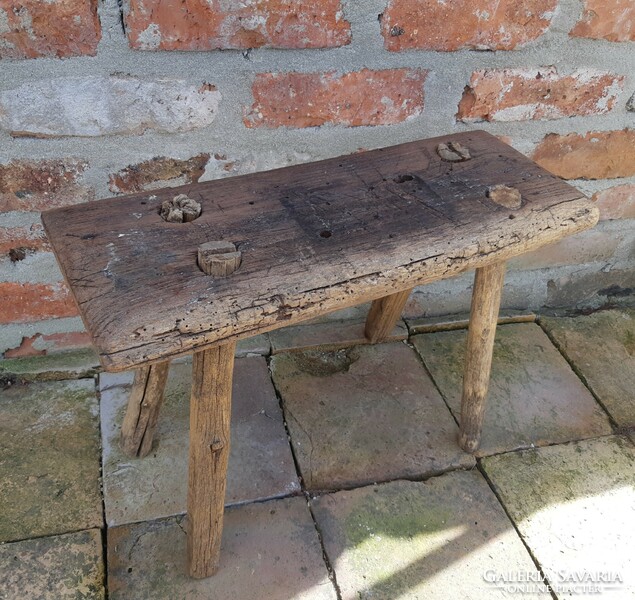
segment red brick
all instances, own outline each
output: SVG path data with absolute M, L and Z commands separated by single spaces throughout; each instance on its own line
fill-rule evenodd
M 610 188 L 594 194 L 592 199 L 597 202 L 600 210 L 600 220 L 627 219 L 635 219 L 635 184 L 627 184 Z
M 130 0 L 125 20 L 130 45 L 134 48 L 145 50 L 189 50 L 240 49 L 261 47 L 292 48 L 318 48 L 335 47 L 349 44 L 351 39 L 350 24 L 344 20 L 340 0 L 260 0 L 256 2 L 244 2 L 236 0 L 190 0 L 186 3 L 182 0 Z
M 88 166 L 87 162 L 71 160 L 46 160 L 42 161 L 20 160 L 13 160 L 6 164 L 0 164 L 0 211 L 38 211 L 83 202 L 94 198 L 93 190 L 81 184 L 81 176 Z
M 585 135 L 573 134 L 564 135 L 548 134 L 533 153 L 532 158 L 542 166 L 553 173 L 565 179 L 599 179 L 635 176 L 635 130 L 627 129 L 620 131 L 591 132 Z
M 516 121 L 542 119 L 553 119 L 565 117 L 593 115 L 606 113 L 614 107 L 617 97 L 623 87 L 624 77 L 588 69 L 579 70 L 569 75 L 559 75 L 554 66 L 537 69 L 522 68 L 518 69 L 480 70 L 473 73 L 459 105 L 457 118 L 465 122 L 478 121 Z
M 45 235 L 42 225 L 38 223 L 30 226 L 6 227 L 0 227 L 0 255 L 7 253 L 12 249 L 19 248 L 24 248 L 30 250 L 45 250 L 50 251 L 51 247 Z
M 570 33 L 570 36 L 597 39 L 602 39 L 615 42 L 635 41 L 635 3 L 631 0 L 585 0 L 582 16 Z
M 85 55 L 95 55 L 101 32 L 97 11 L 97 0 L 71 0 L 57 1 L 27 0 L 0 0 L 0 58 L 67 57 Z
M 557 0 L 389 0 L 387 8 L 381 17 L 381 27 L 385 47 L 392 52 L 410 49 L 423 49 L 443 51 L 453 51 L 465 48 L 483 50 L 510 50 L 540 37 L 548 28 L 557 5 Z
M 174 186 L 192 183 L 197 183 L 203 174 L 210 155 L 202 153 L 185 160 L 163 157 L 158 157 L 129 166 L 109 176 L 109 189 L 114 193 L 128 193 L 139 192 L 154 189 L 168 185 Z
M 428 71 L 412 69 L 373 70 L 364 69 L 360 71 L 338 75 L 333 72 L 323 73 L 262 73 L 257 75 L 252 89 L 255 101 L 244 121 L 247 127 L 267 127 L 274 128 L 284 126 L 298 128 L 319 126 L 327 123 L 350 126 L 388 125 L 398 123 L 421 113 L 424 103 L 423 85 Z
M 38 339 L 39 335 L 37 334 L 31 337 L 23 337 L 19 346 L 6 350 L 3 354 L 3 358 L 16 358 L 28 356 L 39 356 L 47 354 L 45 350 L 39 350 L 33 346 L 34 342 Z
M 47 318 L 57 318 L 73 316 L 77 316 L 78 312 L 74 301 L 65 285 L 61 284 L 38 284 L 3 282 L 0 285 L 0 323 L 25 322 L 35 321 Z
M 50 352 L 54 352 L 91 347 L 91 336 L 86 332 L 68 332 L 66 333 L 44 334 L 39 333 L 29 337 L 23 337 L 20 346 L 4 351 L 4 358 L 15 358 L 29 356 L 38 356 L 45 355 Z

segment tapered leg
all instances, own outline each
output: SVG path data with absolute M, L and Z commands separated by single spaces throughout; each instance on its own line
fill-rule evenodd
M 490 376 L 493 348 L 506 263 L 502 262 L 476 269 L 472 299 L 465 364 L 461 410 L 459 444 L 465 451 L 473 453 L 479 448 L 486 398 Z
M 189 574 L 196 578 L 207 577 L 215 573 L 218 568 L 222 530 L 227 467 L 229 455 L 232 380 L 234 361 L 235 343 L 220 346 L 195 353 L 193 359 L 193 374 L 190 413 L 190 430 L 188 496 L 187 503 L 188 523 L 187 553 Z
M 121 430 L 120 446 L 126 455 L 133 457 L 144 457 L 151 451 L 154 433 L 163 399 L 169 368 L 169 361 L 166 361 L 137 369 Z
M 366 320 L 365 331 L 366 338 L 372 343 L 380 342 L 386 339 L 392 331 L 401 315 L 412 290 L 410 289 L 392 295 L 383 297 L 373 301 Z

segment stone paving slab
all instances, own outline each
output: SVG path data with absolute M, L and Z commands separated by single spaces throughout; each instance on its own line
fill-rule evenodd
M 485 579 L 489 570 L 534 570 L 534 564 L 493 493 L 479 472 L 475 470 L 453 472 L 421 482 L 400 481 L 322 496 L 310 502 L 343 600 L 371 599 L 376 600 L 400 600 L 461 598 L 473 600 L 510 597 Z M 547 594 L 522 596 L 551 598 Z
M 45 355 L 0 360 L 0 379 L 14 379 L 18 381 L 47 381 L 93 377 L 99 370 L 99 359 L 93 349 L 86 349 L 64 352 L 53 353 Z
M 481 456 L 534 446 L 539 446 L 610 434 L 612 430 L 607 416 L 539 326 L 535 324 L 523 323 L 500 326 L 497 331 L 490 385 L 485 416 L 481 446 L 477 454 Z M 450 331 L 416 336 L 410 339 L 419 352 L 457 419 L 460 414 L 460 402 L 467 331 Z
M 100 477 L 98 407 L 94 380 L 33 383 L 8 387 L 0 392 L 0 541 L 9 541 L 98 527 L 103 524 L 100 488 Z
M 541 323 L 566 357 L 570 360 L 576 370 L 584 379 L 620 427 L 635 427 L 635 310 L 624 309 L 598 312 L 588 316 L 570 318 L 555 318 L 541 317 Z
M 322 350 L 336 350 L 346 347 L 365 344 L 369 343 L 364 333 L 365 327 L 365 321 L 331 321 L 281 328 L 270 333 L 272 353 L 294 350 L 302 350 L 317 346 L 320 346 Z M 396 341 L 408 339 L 408 331 L 402 320 L 398 322 L 386 341 Z
M 118 374 L 103 374 L 101 378 L 104 497 L 108 526 L 181 514 L 186 511 L 189 434 L 189 401 L 191 382 L 191 364 L 181 363 L 171 365 L 166 393 L 151 454 L 141 459 L 130 459 L 119 448 L 120 428 L 130 389 L 128 385 L 121 385 L 127 380 Z M 265 359 L 261 357 L 237 358 L 235 365 L 231 429 L 231 447 L 228 471 L 226 504 L 232 504 L 297 493 L 300 488 L 278 401 L 273 388 Z
M 0 545 L 0 597 L 4 600 L 97 600 L 105 598 L 101 532 L 97 529 L 49 537 L 45 537 Z
M 318 536 L 304 498 L 296 497 L 237 507 L 226 510 L 219 571 L 211 578 L 196 580 L 186 576 L 186 520 L 180 517 L 159 521 L 117 527 L 108 531 L 109 597 L 113 600 L 170 600 L 185 598 L 191 600 L 336 600 L 336 595 L 324 564 Z
M 285 415 L 296 455 L 307 489 L 336 489 L 402 477 L 424 477 L 458 467 L 468 467 L 474 464 L 473 457 L 461 451 L 457 443 L 458 429 L 448 410 L 413 350 L 404 343 L 389 343 L 328 352 L 318 351 L 297 352 L 273 355 L 271 365 L 274 380 L 283 400 Z
M 624 579 L 612 591 L 606 582 L 601 598 L 635 598 L 635 553 L 633 549 L 633 535 L 635 531 L 635 447 L 621 435 L 602 438 L 490 457 L 483 460 L 483 466 L 511 517 L 552 584 L 565 585 L 572 583 L 558 574 L 593 573 L 618 573 Z M 569 597 L 565 590 L 556 593 L 559 598 Z M 598 595 L 589 593 L 585 597 Z

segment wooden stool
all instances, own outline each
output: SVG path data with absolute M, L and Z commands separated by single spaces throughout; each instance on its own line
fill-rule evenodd
M 469 453 L 478 449 L 506 260 L 595 225 L 599 211 L 578 191 L 489 134 L 475 131 L 260 173 L 88 203 L 50 211 L 43 215 L 44 226 L 106 371 L 137 369 L 127 414 L 123 422 L 122 445 L 129 454 L 143 456 L 150 451 L 171 358 L 194 352 L 191 402 L 188 499 L 188 565 L 192 577 L 213 575 L 218 566 L 228 457 L 233 361 L 237 340 L 373 300 L 366 324 L 366 335 L 371 342 L 383 341 L 398 319 L 412 287 L 476 269 L 465 368 L 459 445 Z

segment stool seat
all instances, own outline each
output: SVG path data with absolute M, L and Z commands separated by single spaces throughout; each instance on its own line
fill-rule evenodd
M 218 343 L 247 337 L 512 257 L 592 226 L 598 219 L 597 209 L 577 190 L 541 168 L 521 154 L 485 132 L 476 131 L 432 139 L 272 171 L 120 197 L 50 211 L 42 215 L 45 229 L 106 370 L 122 370 L 173 357 Z M 243 253 L 240 267 L 228 277 L 209 277 L 197 265 L 197 247 L 209 241 L 231 242 Z M 167 223 L 159 214 L 162 203 L 182 193 L 201 203 L 201 217 L 187 223 Z M 499 184 L 518 190 L 522 204 L 498 203 L 487 192 Z M 469 160 L 445 160 L 443 146 L 458 143 L 469 151 Z
M 598 221 L 598 209 L 578 191 L 489 134 L 477 131 L 425 140 L 277 170 L 56 209 L 43 215 L 43 224 L 106 371 L 137 368 L 120 439 L 126 454 L 142 457 L 151 450 L 171 358 L 194 352 L 190 416 L 188 499 L 188 570 L 193 577 L 207 577 L 218 569 L 229 446 L 232 378 L 236 340 L 372 300 L 364 332 L 370 343 L 384 340 L 398 319 L 413 287 L 475 269 L 463 388 L 459 445 L 470 453 L 479 445 L 506 260 L 592 226 Z

